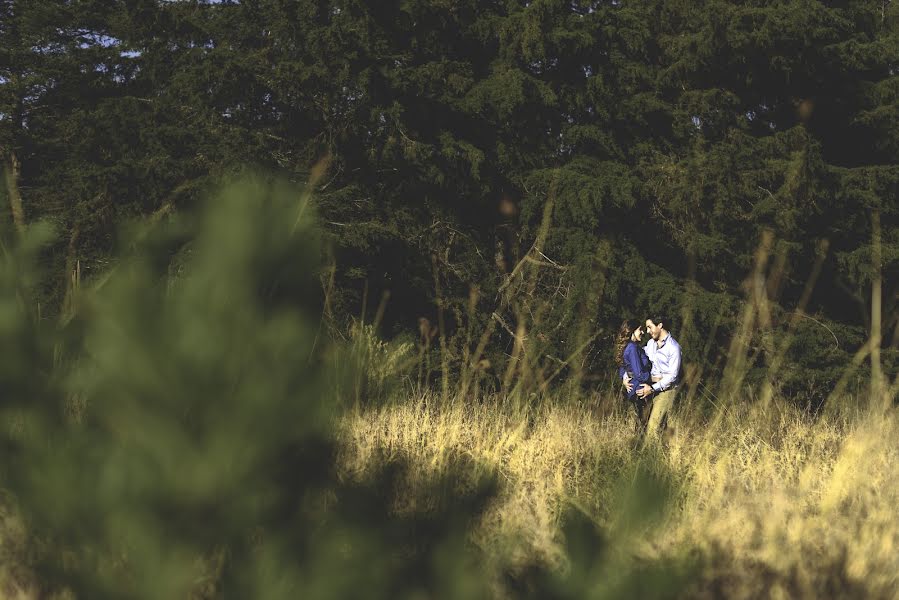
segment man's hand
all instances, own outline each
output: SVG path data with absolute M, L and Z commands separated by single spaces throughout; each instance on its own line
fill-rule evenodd
M 643 384 L 638 389 L 636 393 L 640 398 L 644 398 L 650 396 L 653 392 L 652 387 L 647 384 Z
M 629 382 L 631 381 L 631 378 L 626 372 L 622 380 L 623 384 L 629 394 L 633 389 L 633 384 Z

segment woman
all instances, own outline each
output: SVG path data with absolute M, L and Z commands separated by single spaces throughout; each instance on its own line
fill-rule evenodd
M 621 325 L 617 334 L 616 353 L 616 362 L 619 368 L 619 378 L 623 378 L 626 372 L 630 377 L 633 385 L 631 391 L 627 392 L 627 398 L 634 406 L 638 421 L 638 429 L 642 432 L 645 428 L 652 406 L 645 400 L 636 395 L 636 390 L 644 383 L 651 383 L 651 364 L 641 345 L 642 337 L 644 331 L 643 327 L 630 320 L 624 320 Z

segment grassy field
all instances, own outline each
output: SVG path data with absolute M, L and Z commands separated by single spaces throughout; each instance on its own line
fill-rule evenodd
M 508 375 L 499 396 L 471 394 L 464 372 L 457 387 L 444 376 L 440 393 L 399 393 L 393 402 L 352 410 L 340 419 L 340 473 L 346 480 L 361 480 L 393 463 L 404 465 L 404 478 L 396 490 L 396 512 L 413 511 L 429 502 L 429 480 L 452 473 L 461 457 L 476 471 L 494 474 L 500 492 L 470 534 L 470 542 L 482 552 L 497 597 L 540 596 L 527 581 L 535 568 L 583 582 L 556 597 L 631 597 L 666 596 L 664 588 L 649 590 L 615 580 L 652 579 L 642 570 L 665 564 L 673 597 L 736 598 L 899 598 L 899 417 L 894 400 L 899 389 L 895 375 L 882 376 L 880 360 L 880 303 L 872 304 L 872 336 L 845 368 L 830 397 L 813 412 L 776 393 L 777 375 L 787 358 L 805 300 L 767 356 L 767 374 L 759 388 L 747 385 L 747 375 L 758 357 L 748 341 L 769 322 L 771 306 L 764 291 L 769 239 L 760 246 L 749 287 L 756 290 L 742 310 L 739 329 L 723 359 L 718 382 L 703 381 L 701 370 L 687 364 L 686 382 L 662 441 L 645 447 L 635 434 L 631 413 L 614 389 L 582 398 L 577 384 L 541 394 L 541 386 L 517 384 Z M 365 365 L 385 365 L 392 350 L 373 347 L 364 334 L 355 340 Z M 506 371 L 531 384 L 545 374 L 513 355 Z M 872 385 L 845 386 L 870 355 Z M 601 543 L 584 546 L 583 529 L 600 531 Z M 524 353 L 525 327 L 520 325 L 516 348 Z M 880 298 L 879 279 L 875 279 L 873 297 Z M 472 483 L 463 476 L 457 485 L 462 488 Z
M 750 598 L 899 597 L 899 453 L 897 415 L 856 409 L 829 412 L 815 419 L 775 400 L 765 403 L 726 403 L 717 411 L 702 417 L 696 403 L 678 407 L 661 448 L 640 449 L 624 404 L 611 398 L 595 398 L 576 403 L 546 400 L 537 411 L 521 412 L 495 398 L 445 404 L 426 394 L 395 405 L 356 411 L 343 418 L 340 469 L 345 477 L 357 478 L 389 461 L 402 461 L 410 465 L 396 505 L 399 511 L 428 500 L 415 492 L 419 483 L 439 474 L 461 454 L 499 475 L 500 493 L 470 537 L 489 556 L 502 556 L 505 565 L 541 564 L 562 572 L 570 568 L 565 550 L 564 522 L 574 509 L 611 534 L 618 552 L 634 561 L 648 562 L 692 556 L 698 565 L 686 596 Z M 662 518 L 639 524 L 645 505 L 621 495 L 641 463 L 666 475 L 674 490 L 664 496 Z M 633 517 L 638 526 L 621 529 L 620 523 Z
M 872 332 L 821 409 L 814 414 L 779 396 L 775 388 L 799 317 L 764 357 L 769 371 L 751 389 L 746 374 L 760 359 L 749 339 L 768 313 L 760 267 L 753 278 L 759 300 L 747 303 L 722 371 L 704 376 L 695 365 L 685 364 L 685 384 L 661 442 L 643 447 L 616 389 L 587 395 L 578 369 L 564 370 L 528 346 L 524 319 L 515 331 L 515 348 L 504 364 L 491 365 L 482 355 L 492 328 L 478 338 L 466 327 L 455 338 L 424 327 L 418 351 L 412 337 L 385 341 L 361 318 L 346 334 L 322 316 L 317 290 L 317 241 L 300 225 L 306 206 L 289 190 L 251 181 L 223 192 L 214 209 L 146 237 L 104 279 L 84 291 L 73 278 L 72 313 L 52 324 L 27 299 L 40 249 L 50 240 L 48 229 L 33 228 L 14 249 L 0 256 L 0 349 L 7 360 L 0 362 L 0 446 L 0 598 L 198 598 L 554 598 L 558 599 L 707 597 L 750 598 L 899 597 L 899 458 L 896 374 L 880 369 L 879 305 L 872 307 Z M 184 274 L 171 274 L 171 252 L 182 247 L 183 229 L 194 232 Z M 859 389 L 879 389 L 878 398 L 854 394 Z M 859 370 L 870 355 L 871 377 Z

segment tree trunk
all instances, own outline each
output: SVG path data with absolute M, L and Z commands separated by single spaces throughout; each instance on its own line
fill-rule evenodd
M 883 387 L 880 349 L 882 336 L 881 316 L 882 290 L 881 237 L 881 227 L 879 210 L 874 210 L 872 216 L 872 230 L 873 235 L 872 254 L 874 274 L 872 284 L 871 321 L 871 382 L 873 401 L 880 401 L 883 394 Z
M 17 231 L 20 235 L 24 233 L 25 227 L 25 219 L 23 206 L 18 184 L 20 169 L 20 164 L 14 152 L 10 152 L 7 157 L 6 164 L 4 170 L 4 177 L 12 215 L 14 224 Z

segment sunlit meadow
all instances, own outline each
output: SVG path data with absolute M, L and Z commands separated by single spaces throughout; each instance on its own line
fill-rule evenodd
M 623 409 L 604 413 L 592 402 L 556 409 L 550 402 L 531 415 L 511 415 L 496 398 L 444 407 L 427 396 L 401 404 L 356 412 L 344 418 L 341 470 L 351 478 L 379 461 L 402 457 L 415 466 L 397 508 L 415 500 L 415 475 L 438 473 L 452 454 L 466 454 L 500 474 L 502 493 L 472 536 L 473 542 L 492 552 L 508 552 L 526 561 L 536 557 L 559 568 L 566 568 L 559 523 L 567 504 L 578 506 L 605 526 L 611 526 L 608 507 L 615 504 L 614 486 L 634 461 L 662 461 L 680 487 L 662 523 L 640 533 L 630 544 L 636 562 L 696 551 L 707 560 L 689 595 L 700 596 L 812 598 L 839 595 L 894 597 L 899 593 L 899 523 L 896 518 L 899 495 L 899 451 L 896 414 L 842 412 L 813 419 L 780 402 L 764 407 L 736 402 L 708 421 L 681 414 L 673 419 L 662 452 L 640 451 L 628 414 Z
M 42 322 L 27 302 L 32 262 L 49 235 L 37 228 L 3 255 L 0 284 L 0 346 L 11 359 L 0 368 L 5 428 L 4 498 L 0 526 L 0 598 L 217 598 L 372 597 L 394 598 L 899 597 L 899 452 L 895 381 L 884 380 L 874 356 L 871 383 L 847 385 L 879 342 L 879 331 L 858 353 L 830 398 L 813 412 L 780 395 L 771 382 L 790 339 L 775 348 L 772 372 L 760 383 L 746 383 L 751 346 L 735 339 L 718 381 L 690 369 L 664 436 L 645 445 L 616 386 L 591 386 L 535 369 L 527 359 L 526 331 L 519 327 L 518 361 L 510 360 L 502 387 L 479 386 L 484 364 L 476 334 L 449 340 L 425 336 L 429 348 L 379 338 L 373 325 L 355 321 L 340 342 L 329 341 L 314 290 L 315 237 L 308 235 L 308 197 L 257 182 L 225 191 L 213 209 L 157 233 L 145 231 L 109 276 L 85 290 L 73 279 L 71 312 L 58 325 Z M 752 332 L 768 308 L 750 300 L 742 315 L 740 332 Z M 469 348 L 457 372 L 447 369 L 449 351 Z M 233 240 L 225 254 L 218 240 Z M 766 260 L 761 248 L 755 275 Z

